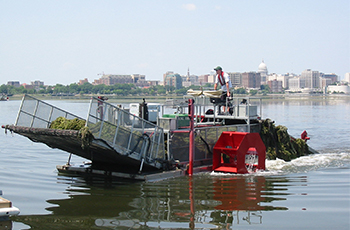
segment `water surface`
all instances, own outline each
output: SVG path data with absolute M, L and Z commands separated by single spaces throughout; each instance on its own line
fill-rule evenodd
M 277 160 L 266 162 L 268 171 L 249 175 L 227 175 L 219 173 L 205 173 L 196 175 L 191 178 L 187 177 L 176 178 L 152 183 L 117 181 L 95 178 L 84 178 L 59 174 L 56 170 L 56 165 L 65 164 L 68 159 L 69 154 L 60 150 L 50 148 L 43 144 L 35 143 L 24 137 L 15 134 L 0 132 L 1 149 L 0 187 L 5 197 L 21 210 L 20 215 L 3 224 L 14 229 L 231 229 L 349 229 L 350 203 L 350 141 L 348 133 L 350 122 L 347 116 L 350 112 L 350 97 L 330 98 L 323 98 L 315 100 L 292 100 L 264 101 L 263 118 L 271 118 L 278 124 L 287 126 L 290 134 L 297 137 L 306 129 L 310 137 L 309 145 L 321 153 L 304 157 L 288 162 Z M 14 124 L 20 101 L 1 102 L 0 125 Z M 48 102 L 85 118 L 89 105 L 84 101 L 57 101 Z M 72 161 L 79 164 L 85 159 L 73 157 Z

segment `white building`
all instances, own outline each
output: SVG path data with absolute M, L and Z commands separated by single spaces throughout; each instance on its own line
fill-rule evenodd
M 327 93 L 341 93 L 350 94 L 350 86 L 348 85 L 330 85 L 328 86 L 327 87 Z
M 294 78 L 289 78 L 288 82 L 289 86 L 289 90 L 292 91 L 301 91 L 301 89 L 305 88 L 305 80 L 299 77 L 292 77 Z
M 350 83 L 350 72 L 346 73 L 345 74 L 344 82 L 345 81 L 349 83 Z
M 289 87 L 288 79 L 290 78 L 289 73 L 288 75 L 274 74 L 276 73 L 269 75 L 266 80 L 269 81 L 275 81 L 273 80 L 281 81 L 282 83 L 282 87 L 286 89 L 287 88 Z
M 192 85 L 191 81 L 183 81 L 182 84 L 183 87 L 190 87 Z
M 214 74 L 210 74 L 208 77 L 208 83 L 215 83 L 215 79 L 216 75 Z
M 264 60 L 262 60 L 262 64 L 261 62 L 258 68 L 258 73 L 260 73 L 261 79 L 261 84 L 263 85 L 267 83 L 268 79 L 267 80 L 268 72 L 267 67 L 265 63 L 264 64 Z
M 308 88 L 312 88 L 310 89 L 316 88 L 320 88 L 320 75 L 319 71 L 313 71 L 310 69 L 306 69 L 308 70 L 304 70 L 301 74 L 301 79 L 304 79 L 305 81 L 305 87 Z

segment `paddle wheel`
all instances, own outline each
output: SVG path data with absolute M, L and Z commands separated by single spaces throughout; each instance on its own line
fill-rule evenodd
M 260 137 L 259 133 L 231 132 L 223 132 L 215 145 L 213 149 L 213 171 L 244 174 L 252 172 L 258 170 L 265 170 L 265 164 L 266 150 L 265 146 Z

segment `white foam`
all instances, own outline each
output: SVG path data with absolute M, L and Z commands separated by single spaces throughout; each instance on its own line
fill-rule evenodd
M 306 156 L 300 157 L 291 161 L 285 161 L 280 159 L 272 160 L 266 160 L 266 168 L 268 171 L 282 173 L 296 173 L 312 171 L 322 168 L 343 167 L 350 167 L 350 153 L 328 153 L 326 154 L 317 154 Z
M 245 174 L 234 174 L 218 172 L 211 172 L 210 175 L 213 176 L 220 176 L 218 177 L 227 176 L 237 175 L 244 176 L 250 176 L 248 175 L 258 176 L 281 175 L 291 173 L 300 173 L 318 170 L 319 169 L 327 168 L 350 167 L 350 153 L 327 153 L 323 154 L 317 154 L 306 156 L 300 157 L 291 161 L 285 161 L 281 159 L 271 160 L 266 160 L 266 171 L 258 171 L 253 173 Z

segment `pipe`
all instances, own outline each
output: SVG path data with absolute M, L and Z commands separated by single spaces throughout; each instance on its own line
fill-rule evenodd
M 194 131 L 194 101 L 193 99 L 189 99 L 188 108 L 189 112 L 190 124 L 190 129 L 189 152 L 189 162 L 188 175 L 191 176 L 192 176 L 193 172 L 193 168 L 194 152 L 194 136 L 195 138 Z

